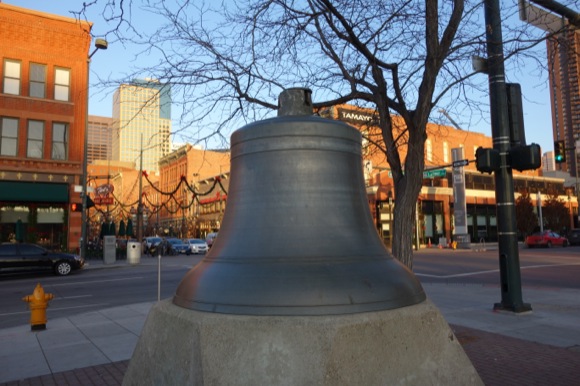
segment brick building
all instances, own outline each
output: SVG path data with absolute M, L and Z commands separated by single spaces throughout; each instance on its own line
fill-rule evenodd
M 24 225 L 23 240 L 43 244 L 52 248 L 73 249 L 78 247 L 81 234 L 81 212 L 69 212 L 71 202 L 81 203 L 80 193 L 75 193 L 74 186 L 81 184 L 83 149 L 87 111 L 87 78 L 91 23 L 30 10 L 6 4 L 0 2 L 0 135 L 0 242 L 7 241 L 14 232 L 16 221 L 21 220 Z
M 230 168 L 230 151 L 213 151 L 198 149 L 190 145 L 186 145 L 161 159 L 159 163 L 160 171 L 159 191 L 173 193 L 169 195 L 157 196 L 161 200 L 154 210 L 156 214 L 156 225 L 163 230 L 155 233 L 169 234 L 186 237 L 202 236 L 218 228 L 224 211 L 227 194 L 223 193 L 220 186 L 227 186 L 227 178 Z M 206 209 L 211 206 L 212 210 Z
M 483 174 L 477 171 L 474 163 L 476 150 L 480 147 L 489 148 L 493 147 L 492 138 L 480 133 L 460 130 L 447 126 L 428 123 L 425 152 L 425 170 L 423 184 L 417 205 L 416 232 L 415 236 L 420 244 L 437 243 L 441 240 L 451 241 L 453 234 L 453 216 L 454 206 L 452 164 L 452 149 L 461 148 L 464 156 L 470 163 L 464 167 L 467 211 L 468 232 L 473 242 L 483 241 L 497 241 L 497 224 L 495 200 L 495 184 L 493 175 Z M 343 105 L 329 108 L 319 112 L 321 116 L 346 122 L 358 128 L 363 134 L 363 155 L 369 203 L 378 231 L 388 245 L 392 226 L 395 194 L 389 166 L 383 153 L 376 148 L 385 148 L 378 128 L 373 125 L 374 115 L 372 110 L 356 108 L 352 106 Z M 520 172 L 513 170 L 516 197 L 522 191 L 545 194 L 552 193 L 557 195 L 570 207 L 570 227 L 574 227 L 578 211 L 577 201 L 564 186 L 564 179 L 541 177 L 541 169 Z M 395 137 L 404 135 L 405 125 L 400 117 L 392 116 L 395 129 Z M 405 145 L 399 149 L 402 159 L 406 156 Z

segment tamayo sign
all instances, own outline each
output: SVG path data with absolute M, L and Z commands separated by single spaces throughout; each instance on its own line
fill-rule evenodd
M 349 109 L 337 108 L 338 115 L 338 119 L 342 121 L 351 123 L 360 124 L 377 124 L 378 117 L 374 114 L 369 112 L 358 111 Z

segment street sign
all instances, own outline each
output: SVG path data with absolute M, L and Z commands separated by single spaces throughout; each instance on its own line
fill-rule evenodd
M 454 168 L 466 166 L 469 164 L 469 160 L 465 159 L 460 160 L 454 161 L 453 161 L 452 165 Z
M 114 198 L 112 197 L 105 197 L 97 196 L 93 198 L 94 203 L 97 205 L 112 205 L 114 201 Z
M 445 177 L 446 175 L 446 170 L 444 169 L 435 169 L 433 170 L 427 170 L 423 172 L 423 178 L 426 179 L 434 178 L 439 177 Z

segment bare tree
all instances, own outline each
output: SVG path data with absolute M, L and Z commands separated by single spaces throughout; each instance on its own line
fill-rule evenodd
M 545 228 L 548 228 L 556 232 L 562 232 L 570 223 L 570 213 L 569 209 L 563 201 L 559 199 L 558 194 L 549 191 L 547 199 L 543 201 L 543 205 L 542 211 Z
M 129 10 L 137 6 L 136 2 L 102 0 L 104 13 L 113 26 L 111 33 L 123 42 L 143 45 L 142 56 L 160 58 L 155 65 L 139 69 L 140 74 L 171 83 L 183 100 L 181 126 L 205 133 L 196 139 L 221 136 L 225 142 L 230 130 L 244 122 L 261 119 L 277 108 L 276 97 L 285 88 L 302 85 L 312 89 L 316 108 L 346 103 L 376 110 L 384 153 L 391 169 L 395 188 L 395 202 L 392 253 L 411 269 L 413 222 L 404 220 L 415 218 L 415 204 L 421 189 L 427 123 L 434 108 L 439 105 L 449 111 L 458 109 L 466 115 L 478 115 L 488 107 L 472 100 L 473 93 L 487 89 L 486 77 L 472 77 L 471 56 L 485 53 L 485 30 L 481 1 L 455 0 L 442 1 L 380 0 L 314 0 L 292 1 L 276 0 L 200 1 L 184 0 L 178 1 L 144 0 L 139 10 L 162 16 L 167 23 L 151 33 L 140 32 L 137 20 L 131 20 Z M 505 33 L 506 58 L 538 43 L 539 39 L 523 25 Z M 395 114 L 404 121 L 403 133 L 392 124 Z M 512 8 L 508 15 L 516 14 L 518 9 Z M 87 7 L 100 3 L 94 0 Z
M 530 195 L 528 192 L 522 192 L 520 196 L 516 199 L 515 203 L 516 215 L 516 220 L 518 231 L 522 234 L 524 239 L 529 235 L 537 228 L 539 224 L 537 215 L 534 212 L 534 206 L 532 203 Z

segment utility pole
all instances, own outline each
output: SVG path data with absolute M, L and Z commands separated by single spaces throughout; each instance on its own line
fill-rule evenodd
M 513 178 L 511 165 L 508 161 L 509 152 L 511 147 L 511 140 L 509 124 L 507 92 L 505 78 L 503 47 L 499 0 L 484 0 L 488 60 L 487 63 L 489 82 L 491 121 L 493 144 L 493 149 L 499 153 L 499 168 L 494 171 L 496 195 L 498 237 L 501 290 L 501 302 L 494 304 L 494 309 L 520 312 L 532 311 L 531 305 L 522 301 L 521 279 L 515 210 Z
M 81 235 L 79 250 L 81 259 L 86 259 L 86 250 L 88 238 L 87 234 L 88 218 L 87 214 L 88 176 L 88 150 L 89 110 L 89 94 L 90 72 L 90 64 L 92 56 L 100 49 L 105 51 L 108 47 L 108 42 L 103 39 L 96 39 L 95 44 L 95 49 L 87 56 L 86 95 L 86 102 L 85 123 L 84 142 L 82 166 L 82 179 L 81 183 L 82 187 L 82 200 Z
M 140 148 L 140 162 L 139 177 L 138 175 L 139 181 L 139 192 L 137 214 L 137 239 L 140 243 L 142 242 L 143 228 L 143 215 L 142 192 L 142 186 L 143 164 L 143 135 L 141 132 L 140 143 L 141 141 Z

